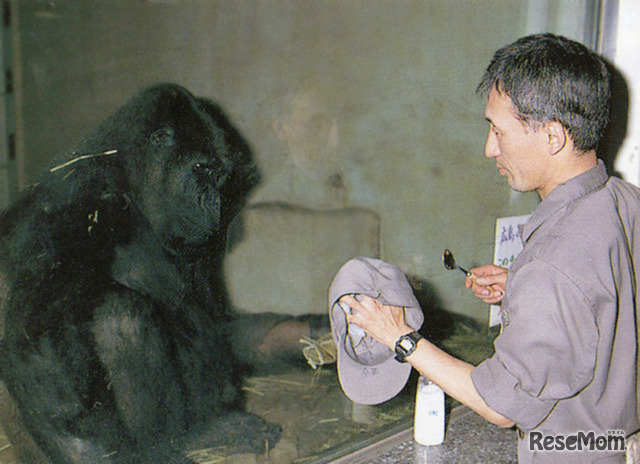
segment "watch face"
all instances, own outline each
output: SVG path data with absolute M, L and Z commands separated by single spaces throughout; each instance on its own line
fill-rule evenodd
M 414 343 L 412 340 L 408 339 L 403 339 L 400 343 L 400 345 L 403 349 L 407 351 L 411 349 L 414 345 Z

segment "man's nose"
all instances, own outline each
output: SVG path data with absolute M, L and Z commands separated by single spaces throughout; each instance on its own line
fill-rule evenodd
M 486 140 L 485 149 L 485 156 L 488 158 L 493 158 L 499 155 L 499 149 L 497 141 L 495 134 L 490 130 Z

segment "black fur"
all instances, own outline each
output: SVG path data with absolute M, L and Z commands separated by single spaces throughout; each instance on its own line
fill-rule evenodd
M 214 103 L 196 98 L 179 86 L 168 84 L 145 89 L 108 119 L 23 194 L 0 218 L 0 263 L 9 288 L 6 300 L 5 335 L 0 363 L 2 375 L 30 433 L 54 463 L 189 463 L 181 449 L 188 439 L 214 424 L 227 441 L 241 442 L 239 435 L 254 440 L 244 448 L 264 447 L 265 439 L 277 440 L 279 429 L 241 411 L 237 361 L 230 347 L 232 314 L 228 307 L 220 275 L 227 227 L 259 177 L 247 146 Z

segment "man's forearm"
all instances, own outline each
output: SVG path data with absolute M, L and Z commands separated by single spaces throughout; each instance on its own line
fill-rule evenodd
M 474 366 L 447 354 L 425 339 L 420 339 L 415 351 L 405 358 L 416 369 L 439 386 L 450 396 L 468 406 L 491 422 L 503 427 L 511 427 L 513 423 L 488 407 L 475 388 L 471 376 Z M 415 330 L 406 324 L 403 307 L 383 305 L 378 301 L 364 295 L 361 302 L 350 295 L 344 295 L 341 300 L 355 310 L 347 316 L 348 322 L 356 324 L 365 329 L 369 335 L 393 350 L 397 341 L 400 337 Z
M 415 369 L 438 385 L 450 396 L 471 408 L 480 415 L 496 425 L 503 427 L 512 427 L 514 423 L 491 409 L 484 401 L 475 388 L 471 376 L 474 366 L 454 357 L 443 351 L 424 338 L 418 342 L 416 350 L 406 359 Z

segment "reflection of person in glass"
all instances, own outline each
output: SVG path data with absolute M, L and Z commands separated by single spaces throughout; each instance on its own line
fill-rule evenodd
M 344 207 L 347 202 L 347 190 L 342 167 L 337 155 L 339 143 L 338 121 L 326 97 L 317 86 L 309 86 L 287 94 L 281 103 L 281 108 L 272 121 L 272 128 L 278 139 L 286 145 L 287 155 L 286 165 L 274 176 L 266 181 L 266 185 L 258 194 L 258 200 L 263 201 L 278 200 L 310 207 Z
M 601 449 L 598 440 L 579 448 L 568 439 L 582 433 L 601 438 L 613 430 L 630 436 L 640 428 L 638 413 L 638 344 L 637 319 L 638 251 L 634 249 L 640 239 L 640 189 L 607 174 L 603 162 L 597 159 L 596 148 L 607 123 L 610 96 L 609 75 L 604 61 L 581 44 L 549 34 L 528 36 L 497 52 L 478 89 L 487 98 L 485 116 L 490 125 L 484 156 L 493 160 L 514 191 L 536 191 L 542 200 L 521 232 L 525 247 L 508 270 L 490 264 L 473 269 L 464 284 L 488 304 L 502 301 L 502 330 L 495 342 L 495 354 L 476 367 L 451 356 L 423 338 L 416 341 L 405 360 L 449 394 L 497 425 L 519 428 L 518 456 L 521 463 L 550 463 L 625 462 L 622 447 Z M 361 303 L 352 297 L 344 297 L 344 302 L 356 311 L 347 318 L 393 350 L 413 329 L 407 325 L 402 308 L 386 307 L 366 296 Z M 566 437 L 564 452 L 555 437 Z M 550 436 L 554 446 L 549 450 Z

